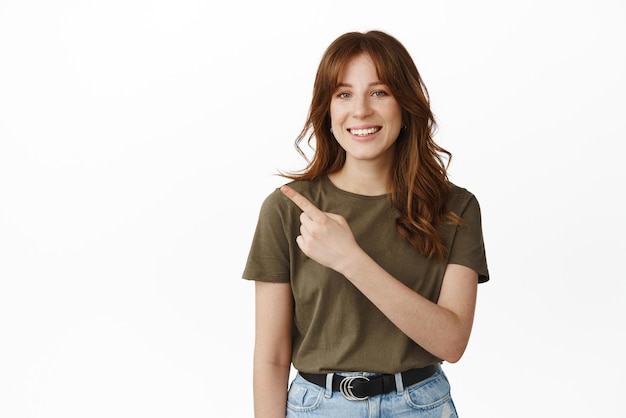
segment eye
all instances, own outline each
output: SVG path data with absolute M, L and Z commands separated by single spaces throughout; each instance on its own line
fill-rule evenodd
M 376 97 L 383 97 L 387 95 L 387 92 L 382 90 L 378 90 L 371 93 Z
M 339 98 L 346 99 L 350 97 L 350 94 L 346 92 L 340 92 L 342 93 L 338 93 L 337 96 Z

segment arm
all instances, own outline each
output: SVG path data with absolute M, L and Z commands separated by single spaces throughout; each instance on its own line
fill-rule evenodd
M 460 359 L 469 341 L 475 309 L 478 279 L 476 272 L 465 266 L 450 264 L 446 269 L 438 302 L 434 303 L 420 295 L 390 275 L 362 251 L 361 254 L 355 256 L 342 273 L 350 281 L 403 332 L 422 347 L 437 357 L 452 363 Z
M 291 362 L 291 332 L 293 309 L 292 294 L 290 285 L 286 283 L 274 283 L 256 282 L 255 287 L 255 337 L 253 378 L 254 398 L 254 409 L 256 418 L 272 418 L 277 417 L 284 418 L 286 414 L 287 392 L 290 366 Z
M 436 356 L 450 362 L 458 362 L 468 344 L 475 309 L 478 277 L 476 271 L 460 265 L 447 265 L 438 302 L 434 303 L 415 292 L 385 271 L 359 247 L 345 219 L 339 215 L 323 212 L 302 196 L 289 187 L 282 187 L 282 192 L 304 211 L 301 216 L 301 234 L 296 241 L 305 254 L 316 261 L 342 274 L 352 283 L 403 332 L 421 346 Z

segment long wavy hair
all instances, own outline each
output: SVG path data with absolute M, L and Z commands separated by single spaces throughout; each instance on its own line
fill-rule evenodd
M 449 221 L 456 224 L 462 223 L 461 219 L 446 208 L 451 186 L 447 176 L 447 169 L 452 154 L 436 144 L 433 139 L 436 122 L 430 108 L 428 92 L 410 55 L 403 45 L 391 35 L 378 31 L 364 32 L 350 32 L 342 35 L 330 44 L 323 55 L 316 75 L 308 117 L 302 130 L 295 142 L 296 149 L 309 163 L 303 171 L 294 173 L 280 173 L 284 177 L 294 180 L 312 180 L 341 169 L 346 159 L 346 154 L 335 139 L 331 132 L 330 103 L 337 86 L 339 72 L 344 64 L 356 56 L 366 52 L 373 60 L 379 79 L 388 86 L 402 110 L 403 129 L 396 141 L 390 200 L 400 213 L 396 223 L 398 233 L 405 239 L 422 255 L 441 261 L 446 257 L 446 251 L 438 235 L 436 227 L 439 223 Z M 308 138 L 307 142 L 315 151 L 309 160 L 301 148 L 301 142 Z

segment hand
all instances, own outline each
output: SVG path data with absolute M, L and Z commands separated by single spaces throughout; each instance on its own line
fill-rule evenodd
M 303 211 L 300 217 L 301 224 L 300 235 L 295 239 L 300 248 L 308 257 L 325 266 L 342 273 L 342 270 L 357 253 L 360 249 L 348 224 L 343 216 L 331 213 L 323 212 L 307 199 L 289 186 L 281 186 L 280 191 L 293 202 Z

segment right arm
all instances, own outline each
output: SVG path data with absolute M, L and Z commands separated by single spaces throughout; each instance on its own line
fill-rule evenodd
M 293 300 L 290 283 L 271 283 L 256 281 L 255 286 L 255 336 L 253 382 L 254 396 L 254 410 L 256 418 L 284 418 L 286 414 L 287 396 L 292 344 L 291 336 L 293 311 Z

